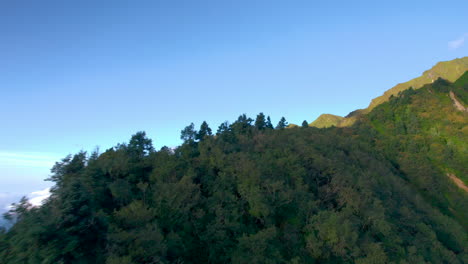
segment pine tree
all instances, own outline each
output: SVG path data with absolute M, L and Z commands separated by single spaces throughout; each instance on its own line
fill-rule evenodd
M 181 131 L 181 135 L 180 138 L 185 142 L 191 142 L 195 140 L 196 138 L 197 133 L 195 129 L 194 130 L 194 125 L 192 122 L 190 125 L 186 127 Z
M 304 128 L 308 128 L 309 126 L 308 122 L 305 120 L 302 122 L 302 127 Z
M 267 119 L 266 124 L 266 128 L 271 129 L 273 129 L 274 128 L 271 121 L 270 116 L 268 116 Z
M 264 130 L 266 127 L 266 123 L 265 116 L 262 112 L 258 114 L 255 121 L 255 127 L 259 130 Z
M 219 126 L 217 131 L 216 134 L 219 135 L 229 131 L 230 129 L 229 123 L 230 122 L 226 121 L 224 122 Z
M 232 124 L 231 127 L 234 133 L 239 134 L 245 134 L 248 132 L 252 125 L 253 119 L 250 118 L 245 115 L 247 114 L 243 114 L 238 117 L 237 121 Z
M 206 137 L 204 136 L 208 136 L 212 135 L 212 131 L 210 127 L 209 126 L 206 121 L 203 121 L 202 126 L 201 124 L 200 129 L 196 136 L 196 139 L 198 140 L 202 140 Z
M 127 147 L 128 150 L 131 155 L 140 158 L 147 155 L 152 152 L 154 152 L 154 149 L 152 144 L 152 140 L 146 137 L 146 133 L 142 131 L 140 131 L 131 137 L 131 139 Z
M 287 127 L 288 123 L 284 117 L 282 117 L 278 123 L 276 127 L 276 129 L 283 129 Z

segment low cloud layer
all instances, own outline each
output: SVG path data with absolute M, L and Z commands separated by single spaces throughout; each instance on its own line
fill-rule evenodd
M 16 193 L 0 193 L 0 213 L 2 213 L 6 212 L 11 208 L 11 204 L 14 203 L 18 203 L 22 196 L 24 196 L 24 195 Z M 41 206 L 45 200 L 49 197 L 50 197 L 50 187 L 49 187 L 42 190 L 32 192 L 26 195 L 28 199 L 32 206 Z

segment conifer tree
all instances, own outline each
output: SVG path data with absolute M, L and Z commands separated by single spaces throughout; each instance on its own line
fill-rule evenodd
M 283 129 L 287 127 L 288 123 L 284 117 L 282 117 L 278 123 L 276 127 L 276 129 Z
M 255 121 L 255 127 L 259 130 L 264 130 L 266 127 L 266 123 L 265 116 L 262 112 L 258 114 Z
M 270 116 L 268 116 L 267 119 L 266 124 L 266 128 L 271 129 L 273 129 L 274 128 L 271 121 Z
M 209 126 L 206 121 L 203 121 L 203 122 L 200 127 L 200 129 L 196 136 L 196 139 L 198 140 L 202 140 L 206 137 L 204 136 L 208 136 L 212 135 L 212 131 L 210 127 Z
M 195 129 L 194 130 L 194 125 L 192 122 L 191 124 L 185 127 L 181 132 L 181 134 L 180 138 L 185 142 L 190 142 L 195 140 L 196 138 L 197 133 Z
M 229 123 L 230 122 L 226 121 L 224 122 L 219 126 L 217 131 L 216 134 L 219 135 L 225 132 L 229 131 Z

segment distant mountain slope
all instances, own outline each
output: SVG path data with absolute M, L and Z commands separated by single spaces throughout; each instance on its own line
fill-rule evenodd
M 449 61 L 445 61 L 437 63 L 436 65 L 429 70 L 425 71 L 422 76 L 403 83 L 398 84 L 392 88 L 386 91 L 383 95 L 373 99 L 367 109 L 369 111 L 376 107 L 378 105 L 388 100 L 391 95 L 397 95 L 398 93 L 411 87 L 414 89 L 422 88 L 421 87 L 426 84 L 431 83 L 440 78 L 453 82 L 457 80 L 463 74 L 468 70 L 468 57 L 464 57 Z
M 464 58 L 459 58 L 449 61 L 444 61 L 438 63 L 430 69 L 424 72 L 421 76 L 406 82 L 398 84 L 392 88 L 386 91 L 383 95 L 373 99 L 367 109 L 360 109 L 352 112 L 347 116 L 341 119 L 338 115 L 334 120 L 329 120 L 327 126 L 345 127 L 354 124 L 359 117 L 370 112 L 375 107 L 387 101 L 392 95 L 394 96 L 401 92 L 410 88 L 417 89 L 421 88 L 424 84 L 429 84 L 440 78 L 453 82 L 460 78 L 460 76 L 468 70 L 468 57 L 462 57 Z M 319 128 L 324 126 L 316 126 L 323 123 L 321 115 L 318 119 L 310 124 L 312 126 L 319 127 Z
M 343 117 L 331 114 L 321 114 L 316 120 L 309 124 L 309 126 L 311 126 L 319 128 L 324 128 L 328 127 L 335 126 L 345 118 Z

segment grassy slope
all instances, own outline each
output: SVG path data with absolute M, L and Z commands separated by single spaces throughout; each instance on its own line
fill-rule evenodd
M 425 71 L 422 76 L 414 79 L 407 82 L 398 84 L 392 88 L 386 91 L 383 95 L 376 98 L 372 100 L 372 101 L 367 109 L 369 111 L 376 107 L 378 105 L 388 100 L 391 95 L 397 95 L 398 93 L 411 87 L 415 89 L 421 88 L 423 85 L 431 83 L 438 78 L 442 78 L 449 81 L 453 82 L 457 80 L 460 76 L 468 70 L 468 57 L 464 57 L 462 58 L 456 59 L 449 61 L 445 61 L 437 63 L 436 65 L 429 70 Z
M 321 128 L 319 127 L 327 127 L 331 126 L 344 127 L 350 126 L 356 122 L 361 116 L 368 113 L 377 106 L 389 100 L 392 95 L 394 96 L 403 91 L 411 87 L 415 89 L 421 88 L 423 85 L 432 83 L 435 79 L 441 78 L 453 82 L 457 80 L 464 72 L 468 71 L 468 57 L 461 58 L 448 61 L 438 62 L 436 65 L 429 70 L 425 71 L 422 76 L 411 80 L 407 82 L 398 84 L 392 88 L 386 91 L 383 95 L 373 99 L 368 108 L 354 111 L 344 118 L 337 116 L 333 116 L 336 118 L 331 122 L 326 123 L 327 121 L 321 116 L 309 125 Z M 467 98 L 465 94 L 463 98 Z
M 329 114 L 321 114 L 316 120 L 309 124 L 309 126 L 320 128 L 325 128 L 333 126 L 338 126 L 336 125 L 344 119 L 344 118 L 340 116 Z

